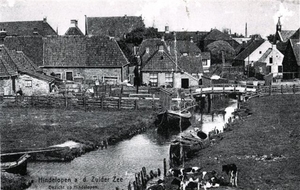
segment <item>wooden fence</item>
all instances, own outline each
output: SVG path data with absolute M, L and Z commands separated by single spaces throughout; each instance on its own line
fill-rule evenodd
M 126 109 L 137 110 L 144 109 L 161 110 L 161 104 L 159 98 L 153 98 L 155 97 L 143 99 L 139 98 L 119 97 L 104 97 L 99 98 L 79 97 L 66 97 L 44 96 L 0 96 L 0 102 L 4 102 L 4 105 L 9 106 L 32 107 L 54 108 L 77 109 L 91 110 L 104 109 Z
M 257 89 L 257 93 L 260 94 L 266 95 L 279 94 L 300 94 L 300 86 L 293 84 L 295 85 L 286 85 L 266 86 L 262 86 L 258 88 Z

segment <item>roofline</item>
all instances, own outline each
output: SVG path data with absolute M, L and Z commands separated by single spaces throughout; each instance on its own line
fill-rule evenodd
M 40 66 L 40 68 L 123 68 L 124 66 L 125 65 L 119 66 L 49 66 L 45 65 L 47 66 L 43 65 L 45 66 Z
M 130 64 L 130 63 L 124 53 L 115 39 L 111 40 L 114 41 L 114 42 L 117 46 L 119 50 L 123 56 L 123 57 L 127 63 L 122 65 L 122 67 L 127 65 Z

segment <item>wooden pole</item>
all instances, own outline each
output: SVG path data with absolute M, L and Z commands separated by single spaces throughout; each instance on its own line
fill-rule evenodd
M 210 113 L 211 109 L 211 98 L 210 94 L 207 94 L 208 98 L 208 113 Z
M 295 94 L 295 84 L 293 84 L 293 94 Z
M 134 102 L 135 106 L 134 104 L 135 110 L 138 110 L 138 100 L 135 100 Z
M 283 94 L 283 85 L 281 85 L 281 94 Z
M 167 171 L 166 162 L 166 158 L 164 158 L 163 161 L 164 175 L 164 177 L 166 177 Z
M 121 109 L 121 93 L 118 100 L 118 109 Z
M 270 85 L 269 88 L 269 95 L 272 95 L 272 85 Z

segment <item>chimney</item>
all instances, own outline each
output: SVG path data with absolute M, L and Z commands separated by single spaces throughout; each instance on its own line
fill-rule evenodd
M 247 37 L 247 24 L 246 22 L 245 29 L 245 37 Z
M 44 23 L 47 23 L 47 17 L 44 17 L 43 20 Z
M 127 19 L 127 15 L 125 13 L 124 18 L 125 19 Z
M 150 52 L 150 51 L 149 47 L 146 47 L 146 54 L 149 54 Z
M 78 20 L 73 19 L 72 21 L 71 19 L 71 27 L 77 27 L 78 25 Z
M 7 33 L 5 29 L 1 29 L 0 32 L 0 44 L 3 44 L 4 42 L 4 40 L 7 35 Z
M 33 35 L 38 35 L 39 33 L 37 28 L 33 28 Z
M 169 26 L 165 26 L 165 33 L 168 34 L 169 32 Z
M 159 52 L 163 52 L 164 51 L 164 47 L 165 46 L 161 45 L 159 47 Z

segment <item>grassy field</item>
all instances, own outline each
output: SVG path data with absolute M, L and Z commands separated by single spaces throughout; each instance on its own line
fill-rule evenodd
M 1 108 L 0 112 L 1 134 L 1 152 L 32 148 L 41 148 L 46 147 L 64 142 L 68 140 L 73 140 L 81 142 L 92 143 L 99 146 L 100 141 L 114 135 L 118 137 L 125 133 L 142 127 L 151 124 L 154 120 L 154 116 L 151 111 L 94 111 L 86 112 L 79 110 L 47 109 L 18 108 Z
M 214 170 L 221 174 L 222 164 L 236 163 L 239 172 L 238 179 L 238 189 L 259 189 L 263 190 L 268 189 L 292 189 L 290 190 L 299 189 L 300 181 L 300 108 L 300 95 L 277 95 L 258 98 L 253 99 L 247 102 L 244 106 L 249 107 L 253 113 L 251 116 L 238 121 L 231 125 L 229 130 L 223 133 L 215 144 L 197 153 L 197 156 L 190 160 L 185 162 L 185 166 L 202 166 L 207 171 Z

